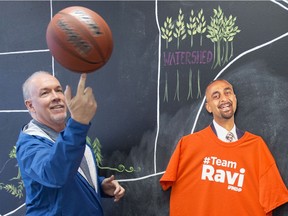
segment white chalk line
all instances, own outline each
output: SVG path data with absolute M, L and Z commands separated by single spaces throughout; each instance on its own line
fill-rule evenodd
M 216 76 L 213 80 L 215 80 L 229 67 L 235 62 L 242 57 L 250 53 L 262 48 L 271 44 L 283 38 L 288 36 L 288 32 L 284 34 L 263 44 L 257 46 L 244 52 L 239 55 L 225 66 Z M 206 98 L 205 96 L 202 101 L 201 105 L 197 113 L 191 132 L 192 134 L 195 130 L 196 124 L 197 124 L 200 113 L 201 112 L 205 102 Z
M 3 215 L 4 216 L 8 216 L 16 212 L 20 209 L 25 206 L 25 203 L 24 203 L 17 208 L 10 212 Z M 1 215 L 0 214 L 0 216 L 1 216 Z
M 19 113 L 24 112 L 30 112 L 27 110 L 0 110 L 0 113 L 18 113 L 21 112 Z
M 272 2 L 278 5 L 288 11 L 288 8 L 282 4 L 281 5 L 282 1 L 281 3 L 275 0 L 269 0 Z M 281 0 L 285 3 L 288 4 L 288 1 L 286 0 Z
M 158 18 L 158 4 L 157 0 L 155 0 L 155 9 L 156 21 L 159 32 L 159 43 L 158 50 L 159 48 L 158 61 L 158 75 L 157 98 L 157 129 L 154 148 L 154 174 L 147 175 L 142 177 L 127 179 L 120 179 L 117 181 L 122 182 L 131 182 L 143 180 L 160 175 L 164 174 L 166 172 L 164 171 L 156 173 L 157 164 L 156 162 L 157 156 L 156 158 L 157 152 L 157 144 L 159 133 L 159 129 L 160 121 L 159 123 L 160 109 L 160 69 L 161 63 L 160 65 L 161 55 L 161 35 Z M 228 67 L 236 61 L 245 55 L 271 44 L 287 36 L 288 36 L 288 32 L 274 39 L 263 44 L 246 51 L 239 55 L 225 66 L 217 75 L 214 79 L 214 80 L 218 78 Z M 192 128 L 191 133 L 195 132 L 194 131 L 199 118 L 199 116 L 205 102 L 206 98 L 204 97 L 202 101 L 201 105 L 198 111 Z M 48 49 L 44 50 L 42 50 L 24 51 L 14 52 L 0 53 L 0 55 L 19 54 L 23 53 L 42 52 L 46 52 L 50 50 Z M 25 206 L 25 203 L 24 203 L 16 209 L 2 216 L 8 216 L 12 214 L 24 206 Z M 29 112 L 26 110 L 0 110 L 0 112 Z M 273 2 L 283 8 L 287 10 L 288 10 L 288 8 L 278 3 L 277 1 L 271 0 L 271 2 Z M 53 71 L 53 75 L 54 73 L 54 58 L 52 56 Z M 52 0 L 50 0 L 51 4 L 52 6 Z M 284 0 L 287 4 L 288 2 L 288 1 Z M 51 9 L 52 11 L 52 7 L 51 5 Z
M 0 55 L 10 55 L 21 54 L 34 53 L 49 52 L 49 49 L 43 49 L 41 50 L 35 50 L 21 51 L 6 52 L 4 52 L 0 53 Z
M 158 82 L 157 83 L 157 122 L 156 135 L 154 145 L 154 172 L 156 175 L 157 169 L 157 146 L 159 134 L 160 126 L 160 79 L 161 55 L 161 32 L 158 17 L 158 4 L 157 0 L 155 0 L 155 14 L 156 22 L 159 34 L 158 41 L 159 42 L 158 47 L 158 69 L 157 74 L 158 72 L 157 78 Z
M 120 179 L 117 181 L 122 182 L 131 182 L 138 181 L 146 179 L 160 175 L 164 174 L 165 171 L 161 172 L 160 172 L 144 176 L 136 178 L 126 179 Z

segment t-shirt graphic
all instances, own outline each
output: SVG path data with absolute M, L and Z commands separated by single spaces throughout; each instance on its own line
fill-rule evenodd
M 244 182 L 245 172 L 245 168 L 238 168 L 237 163 L 238 162 L 221 159 L 215 156 L 206 156 L 203 160 L 202 172 L 201 176 L 201 180 L 206 181 L 213 181 L 216 183 L 221 183 L 227 185 L 227 189 L 239 192 L 241 193 Z

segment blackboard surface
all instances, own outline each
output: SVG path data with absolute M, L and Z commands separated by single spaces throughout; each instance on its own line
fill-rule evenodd
M 287 146 L 288 96 L 288 53 L 287 49 L 288 39 L 288 2 L 260 1 L 0 1 L 0 67 L 1 75 L 0 84 L 2 102 L 0 106 L 0 147 L 0 215 L 25 215 L 24 196 L 19 198 L 4 187 L 8 185 L 18 187 L 18 169 L 16 159 L 10 154 L 16 141 L 21 127 L 31 119 L 23 104 L 21 85 L 28 76 L 35 71 L 42 70 L 50 71 L 65 85 L 77 86 L 79 75 L 68 71 L 52 59 L 45 40 L 46 29 L 52 15 L 66 7 L 78 5 L 90 8 L 100 14 L 106 21 L 112 30 L 114 42 L 114 50 L 108 63 L 98 71 L 88 75 L 88 85 L 93 88 L 98 105 L 98 109 L 88 136 L 93 140 L 98 138 L 101 144 L 102 164 L 99 170 L 101 175 L 114 174 L 126 188 L 126 197 L 116 204 L 110 199 L 103 199 L 105 215 L 134 216 L 169 216 L 169 192 L 163 192 L 159 184 L 159 180 L 163 173 L 178 140 L 182 136 L 206 127 L 212 120 L 203 107 L 204 93 L 206 85 L 217 76 L 228 80 L 234 85 L 238 100 L 238 109 L 236 117 L 237 127 L 262 136 L 274 156 L 285 184 L 288 185 L 288 150 Z M 216 12 L 222 13 L 223 17 L 234 19 L 233 27 L 238 29 L 228 43 L 221 42 L 218 50 L 206 26 L 212 26 L 211 21 Z M 190 16 L 198 18 L 199 31 L 192 37 L 187 26 Z M 165 39 L 165 32 L 176 32 L 177 22 L 184 24 L 186 31 Z M 273 216 L 283 216 L 288 215 L 287 203 L 275 210 Z M 174 24 L 174 29 L 170 29 L 169 24 Z

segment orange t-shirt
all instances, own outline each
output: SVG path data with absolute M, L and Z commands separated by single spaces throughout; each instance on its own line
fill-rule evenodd
M 237 141 L 232 143 L 227 143 L 220 141 L 209 126 L 203 130 L 183 137 L 179 142 L 172 156 L 165 172 L 160 181 L 161 187 L 165 190 L 172 186 L 170 201 L 170 216 L 177 216 L 264 216 L 269 212 L 288 201 L 288 191 L 280 175 L 274 159 L 262 138 L 247 132 Z

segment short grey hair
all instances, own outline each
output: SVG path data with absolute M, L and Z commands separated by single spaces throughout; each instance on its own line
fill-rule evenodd
M 36 76 L 43 74 L 47 74 L 51 75 L 52 74 L 46 71 L 36 71 L 38 72 L 34 72 L 31 76 L 29 76 L 23 84 L 22 87 L 22 89 L 24 101 L 29 99 L 31 96 L 30 87 L 30 83 L 32 79 Z

